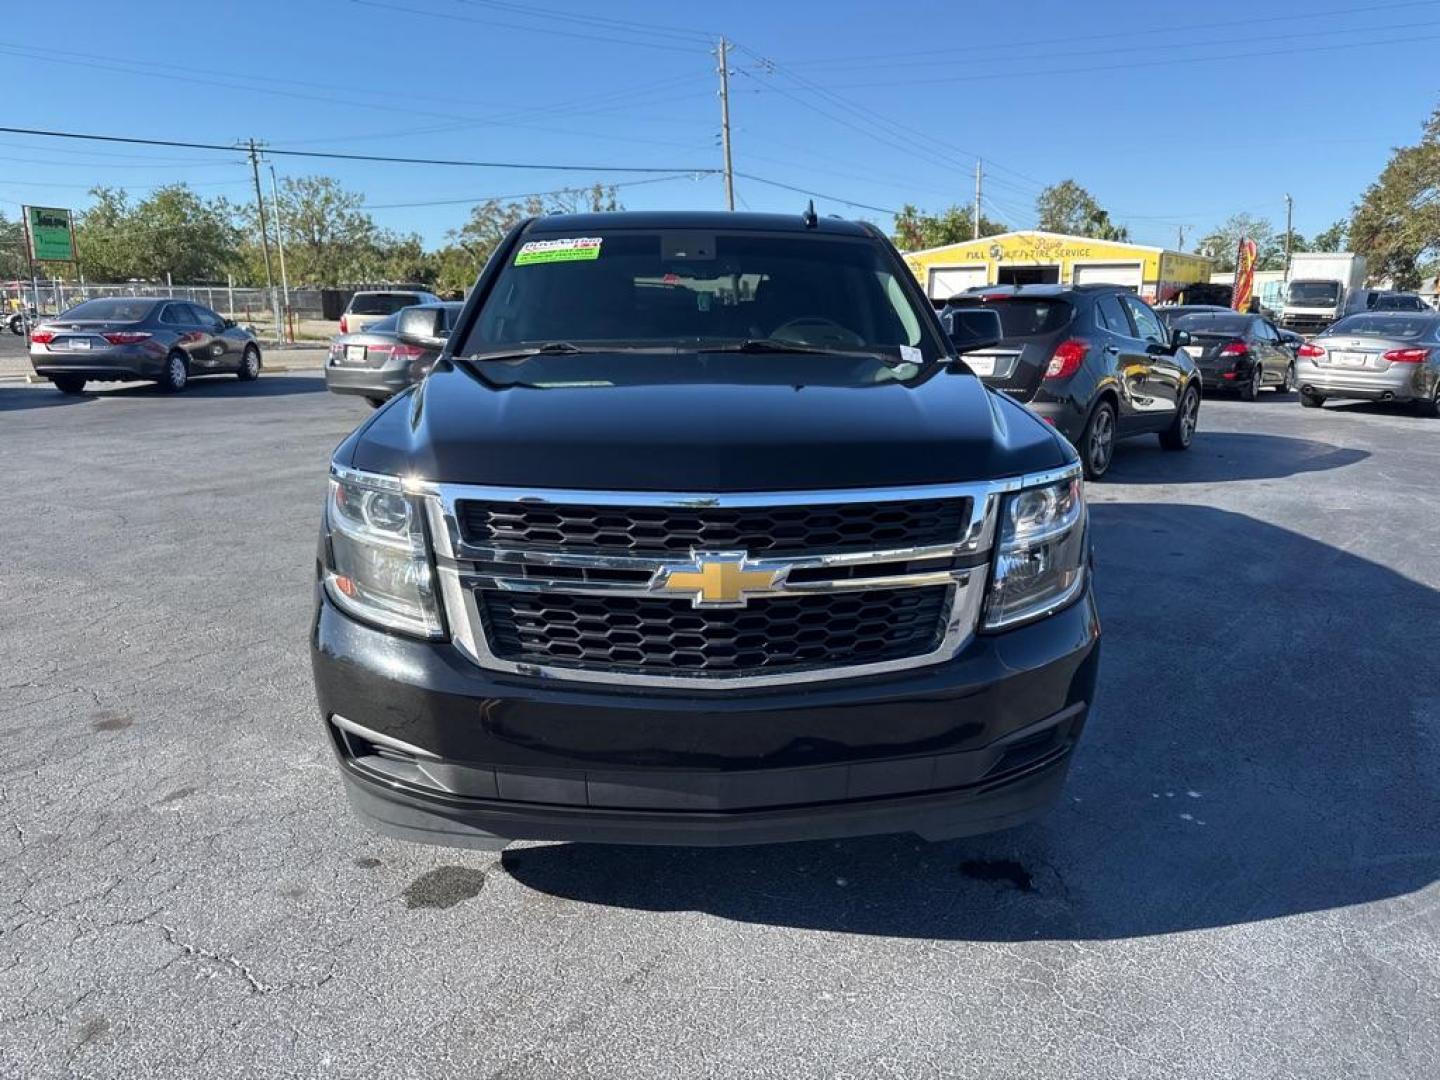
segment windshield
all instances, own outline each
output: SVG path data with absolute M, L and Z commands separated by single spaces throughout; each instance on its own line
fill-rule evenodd
M 997 299 L 986 302 L 978 297 L 955 301 L 952 306 L 961 307 L 982 306 L 999 313 L 1004 339 L 1028 337 L 1052 333 L 1068 325 L 1073 316 L 1073 307 L 1069 302 L 1053 298 L 1015 299 Z
M 486 354 L 565 341 L 595 352 L 606 347 L 693 349 L 765 341 L 840 352 L 876 351 L 918 361 L 922 355 L 899 354 L 901 347 L 918 347 L 926 360 L 939 356 L 943 345 L 929 332 L 898 275 L 908 272 L 876 242 L 806 234 L 712 233 L 699 230 L 625 231 L 576 236 L 534 235 L 510 255 L 459 355 Z
M 1294 281 L 1289 284 L 1287 303 L 1298 306 L 1315 306 L 1322 307 L 1333 306 L 1339 301 L 1340 283 L 1332 281 Z
M 1216 307 L 1188 306 L 1173 306 L 1171 307 L 1159 307 L 1154 309 L 1161 322 L 1168 327 L 1174 327 L 1178 320 L 1188 316 L 1207 312 L 1223 314 L 1227 309 Z
M 348 313 L 360 315 L 389 315 L 404 307 L 415 305 L 422 301 L 415 293 L 359 293 L 352 298 Z
M 1361 314 L 1343 318 L 1327 330 L 1325 336 L 1353 336 L 1395 339 L 1416 339 L 1424 336 L 1438 323 L 1434 316 L 1417 316 Z
M 1423 311 L 1423 303 L 1418 296 L 1403 294 L 1383 294 L 1375 301 L 1374 310 L 1381 311 Z
M 1212 334 L 1221 334 L 1233 336 L 1244 336 L 1249 327 L 1249 319 L 1240 315 L 1220 313 L 1192 313 L 1176 320 L 1171 324 L 1173 328 L 1186 330 L 1191 333 Z
M 95 299 L 84 302 L 64 312 L 61 318 L 72 319 L 114 321 L 130 322 L 144 320 L 155 306 L 156 301 L 149 298 L 113 297 Z

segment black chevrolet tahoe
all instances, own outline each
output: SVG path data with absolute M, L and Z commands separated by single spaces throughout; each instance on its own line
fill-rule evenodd
M 1057 798 L 1094 694 L 1100 647 L 1083 487 L 1075 450 L 1019 403 L 986 388 L 964 364 L 896 251 L 874 226 L 806 215 L 652 212 L 543 217 L 516 226 L 488 262 L 431 374 L 369 417 L 333 454 L 319 554 L 311 655 L 320 708 L 353 807 L 380 831 L 414 840 L 494 849 L 513 839 L 719 845 L 912 831 L 932 840 L 1005 828 L 1038 816 Z

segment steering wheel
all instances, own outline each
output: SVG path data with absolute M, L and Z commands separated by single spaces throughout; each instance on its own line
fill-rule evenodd
M 865 345 L 864 338 L 848 328 L 829 319 L 818 317 L 803 317 L 789 320 L 776 328 L 770 336 L 775 339 L 809 345 L 851 348 L 859 348 Z

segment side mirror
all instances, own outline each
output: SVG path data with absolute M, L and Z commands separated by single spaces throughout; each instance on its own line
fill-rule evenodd
M 444 340 L 444 311 L 440 308 L 411 307 L 401 310 L 397 324 L 397 334 L 403 339 L 408 339 L 427 343 Z
M 232 319 L 226 318 L 222 320 L 224 330 L 225 329 L 232 329 L 238 324 Z
M 1192 343 L 1192 337 L 1188 331 L 1181 329 L 1172 330 L 1172 345 L 1177 349 L 1182 348 Z
M 949 310 L 943 317 L 950 340 L 958 355 L 990 348 L 1000 344 L 1003 339 L 1003 332 L 999 314 L 991 309 L 975 307 L 959 307 Z

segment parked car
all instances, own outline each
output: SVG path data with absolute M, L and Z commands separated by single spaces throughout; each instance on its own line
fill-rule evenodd
M 1226 306 L 1215 304 L 1200 304 L 1165 305 L 1154 308 L 1155 313 L 1168 330 L 1173 328 L 1177 320 L 1187 315 L 1199 313 L 1217 313 L 1230 312 L 1234 310 Z
M 1084 488 L 1075 449 L 1020 404 L 988 390 L 964 367 L 900 254 L 874 225 L 804 215 L 656 212 L 542 216 L 510 230 L 482 271 L 440 359 L 405 408 L 385 406 L 338 447 L 331 461 L 310 640 L 320 714 L 353 807 L 380 830 L 419 842 L 498 847 L 513 839 L 720 845 L 915 831 L 932 839 L 1002 829 L 1040 814 L 1057 796 L 1094 694 L 1099 655 Z M 999 337 L 994 313 L 970 312 L 971 342 Z
M 353 294 L 340 320 L 339 329 L 341 334 L 360 332 L 370 325 L 398 312 L 402 308 L 416 305 L 438 303 L 441 299 L 432 292 L 401 290 L 396 291 L 361 291 Z
M 1375 301 L 1369 310 L 1380 312 L 1428 312 L 1432 310 L 1417 293 L 1413 293 L 1387 291 L 1379 294 Z
M 1202 384 L 1194 360 L 1180 348 L 1189 340 L 1183 333 L 1168 331 L 1154 310 L 1128 289 L 1113 285 L 995 287 L 982 294 L 955 296 L 940 317 L 945 324 L 951 312 L 978 305 L 991 308 L 1000 314 L 1003 336 L 999 346 L 967 355 L 966 362 L 988 385 L 1024 402 L 1079 448 L 1087 479 L 1101 479 L 1110 466 L 1116 439 L 1156 433 L 1165 449 L 1183 450 L 1189 447 L 1198 422 Z
M 327 388 L 334 393 L 364 396 L 372 406 L 378 407 L 395 394 L 424 377 L 438 357 L 463 303 L 439 302 L 404 308 L 368 326 L 365 330 L 337 336 L 331 342 L 325 373 Z
M 252 333 L 200 304 L 173 298 L 116 297 L 91 299 L 39 324 L 30 334 L 29 357 L 36 373 L 50 380 L 62 393 L 79 394 L 89 381 L 150 380 L 169 392 L 181 391 L 195 375 L 233 374 L 246 381 L 258 378 L 263 364 L 261 349 Z
M 1293 383 L 1295 355 L 1282 341 L 1278 331 L 1269 320 L 1259 316 L 1230 311 L 1206 311 L 1186 315 L 1172 322 L 1172 328 L 1187 332 L 1191 341 L 1183 349 L 1196 361 L 1205 391 L 1235 391 L 1246 401 L 1254 401 L 1261 390 L 1268 387 L 1281 392 L 1289 391 Z
M 1347 316 L 1297 350 L 1296 375 L 1302 406 L 1316 408 L 1331 398 L 1413 403 L 1427 415 L 1440 416 L 1440 316 L 1433 313 L 1369 313 Z

